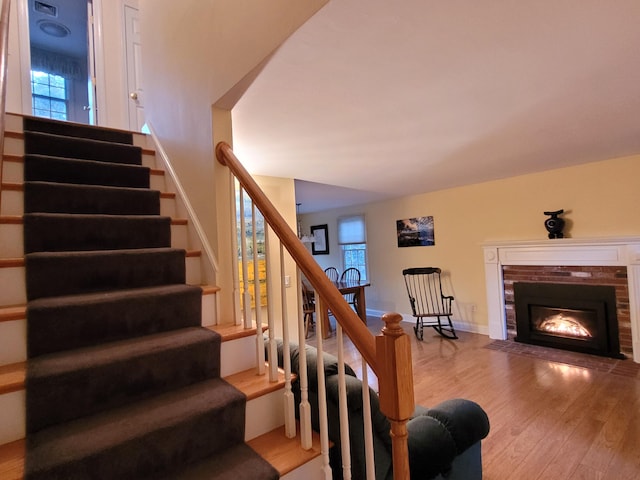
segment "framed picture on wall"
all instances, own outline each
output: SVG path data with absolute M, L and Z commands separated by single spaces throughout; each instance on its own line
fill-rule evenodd
M 431 246 L 435 245 L 434 234 L 434 224 L 432 216 L 426 216 L 399 220 L 396 221 L 397 231 L 397 243 L 398 247 L 425 246 Z
M 312 244 L 312 255 L 329 255 L 328 234 L 328 224 L 323 225 L 316 225 L 310 227 L 310 231 L 315 240 Z

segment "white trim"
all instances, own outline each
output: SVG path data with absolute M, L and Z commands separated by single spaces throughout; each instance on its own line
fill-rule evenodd
M 464 322 L 459 320 L 453 320 L 452 318 L 452 322 L 456 331 L 462 331 L 466 332 L 479 334 L 484 335 L 489 335 L 489 327 L 483 326 L 468 322 Z M 378 317 L 382 317 L 386 313 L 390 313 L 386 311 L 375 310 L 367 308 L 367 315 Z M 412 325 L 415 325 L 415 319 L 413 316 L 406 314 L 400 314 L 403 322 L 406 322 Z
M 21 78 L 21 97 L 22 113 L 25 115 L 32 115 L 31 78 L 30 70 L 31 68 L 30 45 L 28 5 L 28 0 L 17 0 L 18 12 L 19 47 Z
M 92 0 L 93 8 L 93 33 L 94 37 L 93 42 L 94 49 L 95 77 L 95 96 L 96 94 L 95 114 L 96 124 L 102 126 L 108 126 L 107 111 L 106 91 L 105 87 L 106 83 L 104 47 L 103 26 L 103 15 L 102 0 Z
M 180 198 L 187 212 L 189 221 L 193 226 L 200 241 L 202 250 L 210 265 L 212 273 L 216 273 L 219 269 L 217 260 L 210 246 L 208 238 L 201 225 L 184 189 L 183 188 L 166 152 L 158 140 L 152 125 L 148 124 L 151 133 L 149 134 L 153 140 L 156 151 L 156 153 L 162 162 L 166 172 L 171 178 L 176 190 L 176 193 Z
M 557 239 L 544 241 L 500 242 L 484 245 L 485 273 L 486 283 L 489 329 L 491 339 L 507 339 L 503 281 L 503 265 L 566 266 L 627 266 L 629 293 L 629 303 L 634 361 L 640 364 L 640 237 L 613 237 L 611 238 L 577 239 Z

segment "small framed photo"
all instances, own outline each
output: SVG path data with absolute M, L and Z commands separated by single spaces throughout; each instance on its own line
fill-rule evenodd
M 323 225 L 316 225 L 310 227 L 310 233 L 315 239 L 312 245 L 312 255 L 329 255 L 328 232 L 328 224 Z

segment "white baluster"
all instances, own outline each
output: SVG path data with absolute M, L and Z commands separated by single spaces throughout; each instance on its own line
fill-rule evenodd
M 351 475 L 350 441 L 347 398 L 346 391 L 346 384 L 344 368 L 344 355 L 343 332 L 339 322 L 337 322 L 336 329 L 338 356 L 338 362 L 339 402 L 340 432 L 343 475 L 343 480 L 351 480 Z
M 370 394 L 368 382 L 368 369 L 366 361 L 362 358 L 362 392 L 363 410 L 364 432 L 366 467 L 366 472 L 367 480 L 375 480 L 375 473 L 374 450 L 371 416 Z
M 243 278 L 243 308 L 244 328 L 252 328 L 251 301 L 251 297 L 249 289 L 247 252 L 246 241 L 246 226 L 244 202 L 244 190 L 240 188 L 240 213 L 241 235 L 241 254 Z
M 232 275 L 233 281 L 233 312 L 235 325 L 240 325 L 242 322 L 239 278 L 239 274 L 237 262 L 238 243 L 237 234 L 240 227 L 238 224 L 238 213 L 237 204 L 239 193 L 239 185 L 234 176 L 230 173 L 230 181 L 231 185 L 230 189 L 232 197 L 231 206 L 231 224 L 234 228 L 231 229 L 231 249 L 233 257 Z
M 271 279 L 272 265 L 270 245 L 270 240 L 271 230 L 265 221 L 265 249 L 266 275 L 267 307 L 268 337 L 268 348 L 267 359 L 269 367 L 269 378 L 270 382 L 277 382 L 278 378 L 277 347 L 277 343 L 275 339 L 274 316 L 274 305 L 275 303 L 273 289 L 273 283 Z M 285 277 L 281 271 L 280 278 Z
M 260 274 L 257 236 L 257 223 L 256 206 L 252 201 L 252 247 L 253 267 L 254 295 L 254 303 L 256 323 L 256 349 L 257 375 L 265 375 L 265 361 L 264 340 L 262 326 L 261 288 L 259 274 Z
M 295 405 L 291 382 L 291 362 L 290 351 L 289 328 L 289 323 L 286 293 L 284 281 L 284 275 L 281 275 L 281 291 L 283 342 L 283 367 L 285 376 L 284 405 L 285 433 L 288 439 L 296 437 Z M 280 271 L 285 273 L 284 262 L 284 245 L 280 243 L 279 255 L 280 263 Z
M 297 268 L 298 325 L 298 340 L 300 354 L 299 357 L 299 378 L 301 394 L 301 400 L 299 408 L 299 414 L 301 437 L 301 445 L 304 450 L 309 450 L 312 446 L 311 411 L 308 399 L 308 380 L 307 363 L 305 347 L 304 318 L 302 296 L 301 271 Z
M 326 397 L 326 383 L 324 366 L 323 347 L 323 339 L 325 334 L 323 322 L 317 320 L 316 325 L 317 351 L 317 371 L 319 421 L 322 462 L 322 470 L 325 480 L 332 480 L 332 470 L 330 465 L 327 410 Z M 317 297 L 315 303 L 316 309 L 315 315 L 318 320 L 321 310 L 323 307 L 321 298 Z

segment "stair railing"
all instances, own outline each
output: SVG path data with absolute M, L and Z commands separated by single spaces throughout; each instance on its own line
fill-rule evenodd
M 363 372 L 370 366 L 378 378 L 380 408 L 390 421 L 391 431 L 394 479 L 409 479 L 407 422 L 414 410 L 414 398 L 410 340 L 400 326 L 401 315 L 394 313 L 383 314 L 384 325 L 380 336 L 372 335 L 360 318 L 352 309 L 275 207 L 243 166 L 227 143 L 221 142 L 216 145 L 216 157 L 221 164 L 226 166 L 263 216 L 265 221 L 266 239 L 274 232 L 280 242 L 280 275 L 282 283 L 283 322 L 286 322 L 286 304 L 284 290 L 284 267 L 282 261 L 283 248 L 287 251 L 313 288 L 317 299 L 317 308 L 329 308 L 336 319 L 338 340 L 341 344 L 343 330 L 363 357 Z M 310 448 L 310 429 L 304 418 L 309 403 L 305 401 L 306 387 L 306 378 L 301 378 L 302 404 L 300 409 L 302 442 L 303 448 Z M 321 332 L 317 335 L 319 348 L 318 363 L 318 379 L 319 385 L 323 374 Z M 304 348 L 304 335 L 302 325 L 302 311 L 298 312 L 300 348 Z M 305 355 L 300 355 L 300 373 L 306 372 Z M 284 362 L 288 362 L 288 344 L 284 338 Z M 341 394 L 346 408 L 345 382 L 341 381 Z M 329 448 L 321 430 L 321 441 L 323 448 Z M 347 464 L 344 478 L 350 478 L 350 472 Z M 368 386 L 363 380 L 363 390 L 368 396 Z M 328 470 L 328 458 L 324 449 L 325 466 Z M 347 421 L 347 416 L 340 414 L 341 422 Z M 343 448 L 349 448 L 349 442 L 342 442 Z M 324 399 L 324 393 L 319 391 L 320 402 Z M 255 305 L 259 307 L 259 298 L 256 294 Z M 327 408 L 320 404 L 320 413 Z M 370 402 L 366 401 L 362 408 L 367 408 Z M 372 450 L 367 454 L 368 460 L 372 457 Z M 270 352 L 272 336 L 268 342 Z M 339 363 L 344 362 L 339 353 Z M 343 459 L 350 457 L 343 452 Z M 320 423 L 327 422 L 321 416 Z M 288 433 L 292 427 L 285 426 Z M 289 414 L 285 412 L 285 421 Z
M 10 1 L 2 1 L 0 16 L 0 112 L 1 116 L 0 121 L 0 192 L 3 178 L 3 173 L 4 140 L 5 126 L 7 77 L 8 55 L 8 44 Z M 0 213 L 1 211 L 1 200 L 2 196 L 0 193 Z

